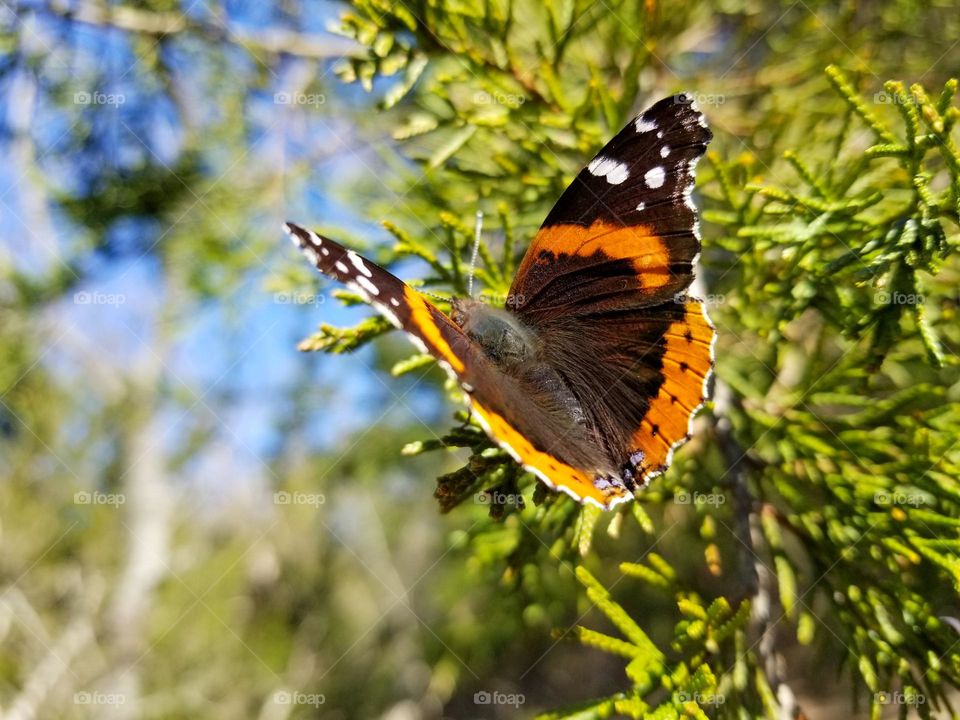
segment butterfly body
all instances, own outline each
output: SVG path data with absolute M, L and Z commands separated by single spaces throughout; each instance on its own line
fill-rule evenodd
M 608 508 L 631 497 L 670 464 L 674 449 L 690 437 L 692 417 L 705 401 L 713 362 L 714 331 L 701 302 L 686 297 L 700 248 L 696 212 L 691 198 L 695 165 L 711 136 L 701 113 L 685 94 L 664 99 L 636 118 L 610 142 L 567 188 L 532 241 L 509 292 L 516 301 L 500 309 L 471 299 L 453 299 L 450 318 L 394 275 L 326 238 L 289 223 L 285 229 L 319 270 L 349 285 L 440 362 L 465 391 L 477 419 L 496 442 L 546 483 L 581 501 Z
M 533 360 L 538 352 L 537 339 L 529 328 L 526 328 L 516 316 L 505 309 L 498 308 L 476 300 L 455 298 L 452 302 L 451 318 L 469 338 L 476 342 L 496 365 L 506 371 Z

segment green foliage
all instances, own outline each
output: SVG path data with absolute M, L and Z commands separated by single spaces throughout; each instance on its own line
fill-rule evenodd
M 899 329 L 904 315 L 910 315 L 934 366 L 940 367 L 945 362 L 940 342 L 926 315 L 924 276 L 936 274 L 948 254 L 947 231 L 957 223 L 960 198 L 960 158 L 951 134 L 960 113 L 951 103 L 958 87 L 954 79 L 946 84 L 936 103 L 931 101 L 922 87 L 914 84 L 908 94 L 901 83 L 889 82 L 877 96 L 899 111 L 902 128 L 893 129 L 889 118 L 880 118 L 855 91 L 840 70 L 831 66 L 826 73 L 847 109 L 837 108 L 829 154 L 813 153 L 817 166 L 792 149 L 783 154 L 803 185 L 798 191 L 747 183 L 736 189 L 733 184 L 749 173 L 750 158 L 727 164 L 711 153 L 728 210 L 708 212 L 704 219 L 723 226 L 734 235 L 721 245 L 742 260 L 739 272 L 755 279 L 743 294 L 744 302 L 774 301 L 775 328 L 754 327 L 750 330 L 780 330 L 811 308 L 850 338 L 872 334 L 870 352 L 874 369 L 903 336 Z M 848 151 L 850 136 L 862 144 L 858 121 L 873 135 L 874 144 Z M 931 185 L 934 176 L 947 182 L 938 190 Z
M 718 598 L 708 605 L 695 595 L 678 594 L 676 605 L 678 617 L 671 648 L 684 659 L 671 662 L 626 611 L 611 598 L 609 592 L 583 567 L 579 567 L 576 575 L 586 589 L 587 597 L 627 639 L 623 640 L 577 625 L 572 634 L 583 644 L 627 659 L 626 673 L 632 684 L 632 691 L 537 716 L 542 720 L 605 718 L 613 714 L 634 718 L 654 717 L 675 720 L 682 718 L 707 718 L 709 713 L 728 702 L 742 706 L 761 706 L 762 700 L 757 690 L 751 687 L 747 663 L 742 655 L 750 613 L 750 603 L 744 599 L 735 612 L 724 598 Z M 651 555 L 649 561 L 657 570 L 626 563 L 620 569 L 628 576 L 641 576 L 659 586 L 661 580 L 672 585 L 674 572 L 659 557 Z

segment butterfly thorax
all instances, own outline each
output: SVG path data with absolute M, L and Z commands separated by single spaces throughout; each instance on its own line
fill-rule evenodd
M 523 326 L 520 320 L 508 311 L 471 299 L 454 299 L 452 303 L 452 319 L 468 337 L 478 344 L 495 364 L 505 370 L 510 370 L 524 363 L 530 362 L 537 354 L 536 338 L 532 331 Z
M 511 378 L 518 393 L 511 400 L 524 410 L 525 418 L 536 418 L 536 423 L 552 437 L 562 439 L 562 445 L 552 449 L 561 454 L 572 449 L 581 448 L 576 459 L 583 459 L 587 451 L 585 442 L 590 432 L 588 419 L 581 404 L 556 368 L 545 358 L 544 349 L 537 334 L 510 311 L 490 306 L 471 299 L 455 299 L 452 304 L 452 319 L 470 339 L 475 342 L 503 375 Z M 593 455 L 589 461 L 595 465 L 599 459 Z M 491 378 L 486 382 L 497 382 Z

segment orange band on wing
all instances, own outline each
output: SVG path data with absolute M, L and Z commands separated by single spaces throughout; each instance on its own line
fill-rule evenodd
M 706 399 L 705 385 L 713 367 L 713 353 L 712 348 L 715 332 L 706 315 L 701 302 L 687 301 L 684 318 L 672 324 L 665 335 L 666 346 L 662 359 L 662 372 L 664 379 L 657 396 L 652 400 L 640 427 L 632 437 L 633 450 L 644 452 L 642 464 L 647 478 L 657 475 L 669 464 L 673 450 L 689 438 L 690 420 Z
M 431 312 L 430 307 L 412 287 L 404 286 L 404 295 L 413 323 L 426 343 L 433 349 L 440 358 L 449 364 L 456 373 L 462 374 L 464 370 L 463 360 L 456 355 L 442 335 L 437 323 Z
M 534 473 L 550 487 L 561 490 L 580 502 L 589 502 L 605 509 L 609 509 L 615 505 L 632 497 L 631 492 L 621 485 L 608 484 L 604 487 L 599 487 L 595 484 L 591 473 L 572 467 L 545 452 L 538 450 L 502 416 L 473 401 L 472 408 L 478 419 L 490 435 L 519 462 L 528 470 Z
M 548 251 L 556 255 L 587 256 L 600 252 L 613 260 L 630 260 L 637 271 L 642 277 L 645 286 L 660 287 L 670 280 L 670 256 L 664 241 L 650 227 L 643 225 L 618 225 L 598 220 L 588 227 L 575 224 L 561 224 L 540 228 L 518 272 L 518 278 L 524 274 L 529 263 L 536 262 L 540 250 Z

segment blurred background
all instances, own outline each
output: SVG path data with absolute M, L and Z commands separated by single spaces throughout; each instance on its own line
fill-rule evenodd
M 298 352 L 297 345 L 322 322 L 350 326 L 370 313 L 332 300 L 329 283 L 313 276 L 279 230 L 284 219 L 320 226 L 375 257 L 389 236 L 380 223 L 387 219 L 426 233 L 424 208 L 459 187 L 441 188 L 435 162 L 416 163 L 398 152 L 395 121 L 381 111 L 389 83 L 343 83 L 336 69 L 359 52 L 357 42 L 332 31 L 348 7 L 338 2 L 166 0 L 3 2 L 0 15 L 0 718 L 364 718 L 515 717 L 622 688 L 622 661 L 551 635 L 587 612 L 571 572 L 516 514 L 501 526 L 477 503 L 441 515 L 433 498 L 434 478 L 463 464 L 465 451 L 401 458 L 400 449 L 448 424 L 453 410 L 435 370 L 393 378 L 388 369 L 410 352 L 402 338 L 392 334 L 348 356 Z M 956 6 L 950 3 L 724 2 L 645 5 L 664 19 L 656 36 L 644 35 L 659 60 L 636 70 L 638 104 L 686 86 L 717 95 L 710 114 L 722 154 L 777 155 L 777 97 L 820 90 L 826 63 L 839 62 L 875 87 L 892 75 L 936 86 L 960 68 Z M 828 649 L 799 655 L 795 679 L 812 717 L 855 716 Z M 668 538 L 627 530 L 618 538 L 598 538 L 600 557 L 629 560 L 658 543 L 681 565 L 697 524 L 673 507 Z M 556 188 L 524 194 L 519 237 L 530 237 Z M 544 560 L 513 579 L 502 562 L 521 536 Z M 610 2 L 590 11 L 632 23 L 644 4 Z M 517 693 L 522 705 L 477 706 L 477 692 Z M 636 592 L 624 600 L 653 617 L 662 599 Z M 400 277 L 423 277 L 425 265 L 412 261 L 392 266 Z M 506 182 L 495 201 L 513 202 Z M 576 39 L 590 51 L 589 29 Z

